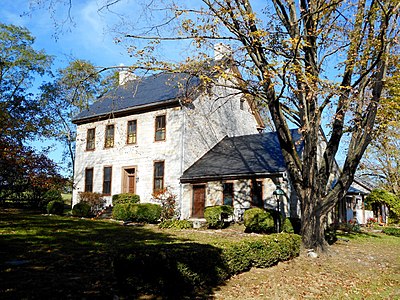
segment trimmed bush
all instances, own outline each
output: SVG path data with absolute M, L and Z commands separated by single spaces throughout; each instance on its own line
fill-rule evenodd
M 246 232 L 265 233 L 273 233 L 275 230 L 275 224 L 273 215 L 270 211 L 266 211 L 260 208 L 252 208 L 244 211 L 244 224 L 246 228 Z
M 234 210 L 233 207 L 226 205 L 222 205 L 220 206 L 213 206 L 205 208 L 204 215 L 205 218 L 207 222 L 209 228 L 223 228 L 225 224 L 224 225 L 224 220 L 233 215 Z
M 115 204 L 112 209 L 112 217 L 117 220 L 121 220 L 126 221 L 131 220 L 131 216 L 130 207 L 132 204 L 126 203 L 122 204 Z
M 400 237 L 400 228 L 390 227 L 386 227 L 382 229 L 382 232 L 388 235 L 397 236 L 395 237 Z
M 84 202 L 79 202 L 73 206 L 72 213 L 73 216 L 80 217 L 87 217 L 91 215 L 91 207 L 88 203 Z
M 133 193 L 123 193 L 121 194 L 116 194 L 112 196 L 112 202 L 113 206 L 117 204 L 125 204 L 129 203 L 133 204 L 141 202 L 140 201 L 140 196 Z
M 134 204 L 128 203 L 123 204 L 116 204 L 113 208 L 112 214 L 114 218 L 118 220 L 129 221 L 144 223 L 156 223 L 160 218 L 162 209 L 160 205 L 150 203 Z
M 47 205 L 47 213 L 50 214 L 62 215 L 64 211 L 64 201 L 56 200 L 52 200 L 54 201 L 50 201 Z
M 284 218 L 282 226 L 282 232 L 290 233 L 294 233 L 294 229 L 292 223 L 292 221 L 288 218 Z
M 137 244 L 127 253 L 120 253 L 115 257 L 113 262 L 115 275 L 119 284 L 122 284 L 133 298 L 144 290 L 136 290 L 137 287 L 146 287 L 146 293 L 164 296 L 169 299 L 194 299 L 198 291 L 221 283 L 230 277 L 248 270 L 253 267 L 265 268 L 275 265 L 279 262 L 288 260 L 299 255 L 300 251 L 301 237 L 293 234 L 280 233 L 267 236 L 252 237 L 238 242 L 219 242 L 212 244 L 186 243 L 172 244 L 153 244 L 149 245 Z
M 193 228 L 193 223 L 187 220 L 181 220 L 173 219 L 171 220 L 164 220 L 159 224 L 159 228 L 164 229 L 189 229 Z
M 137 204 L 133 205 L 136 209 L 133 214 L 133 221 L 147 223 L 157 223 L 161 216 L 162 208 L 160 205 L 149 203 L 144 203 L 142 204 Z

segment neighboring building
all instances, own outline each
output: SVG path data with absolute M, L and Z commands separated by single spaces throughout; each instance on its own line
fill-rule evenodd
M 76 151 L 73 198 L 74 204 L 78 202 L 78 193 L 85 191 L 104 193 L 108 204 L 110 204 L 112 195 L 127 192 L 137 193 L 143 202 L 151 202 L 153 192 L 168 187 L 178 196 L 182 218 L 192 217 L 191 198 L 180 179 L 185 170 L 211 149 L 226 136 L 232 137 L 258 133 L 263 128 L 263 124 L 252 100 L 232 88 L 221 86 L 205 86 L 199 78 L 180 73 L 162 73 L 142 78 L 121 78 L 119 87 L 98 100 L 85 111 L 76 116 L 73 121 L 77 126 Z
M 355 179 L 352 184 L 347 193 L 345 198 L 344 198 L 337 204 L 336 208 L 335 221 L 338 223 L 346 223 L 350 221 L 355 221 L 359 224 L 367 224 L 369 218 L 374 218 L 374 214 L 373 211 L 365 209 L 365 199 L 372 190 L 373 189 L 363 182 L 359 180 Z

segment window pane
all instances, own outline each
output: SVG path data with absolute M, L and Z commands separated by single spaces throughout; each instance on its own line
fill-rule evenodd
M 164 162 L 155 162 L 154 165 L 154 178 L 153 180 L 154 184 L 153 188 L 154 192 L 155 192 L 164 188 Z
M 85 192 L 93 192 L 93 168 L 90 168 L 85 170 Z
M 257 181 L 252 183 L 252 205 L 258 207 L 264 207 L 264 205 L 262 197 L 263 189 L 263 185 L 261 181 Z
M 112 171 L 112 167 L 104 167 L 103 182 L 103 194 L 111 194 L 111 185 Z
M 105 146 L 106 148 L 113 147 L 114 145 L 114 125 L 107 125 L 106 129 L 105 142 Z
M 234 196 L 233 191 L 233 183 L 224 183 L 223 186 L 223 204 L 226 205 L 232 206 L 233 204 L 233 200 Z
M 135 120 L 128 122 L 127 137 L 127 142 L 128 144 L 132 144 L 136 143 L 137 124 L 137 121 Z
M 87 130 L 87 139 L 86 150 L 91 150 L 95 149 L 95 128 L 92 128 Z
M 155 128 L 155 140 L 158 141 L 165 140 L 166 124 L 166 119 L 165 115 L 161 115 L 163 116 L 158 116 L 156 117 Z

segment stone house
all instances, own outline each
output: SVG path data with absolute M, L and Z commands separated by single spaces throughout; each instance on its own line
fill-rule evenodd
M 113 195 L 126 192 L 138 193 L 142 202 L 151 202 L 153 192 L 168 187 L 177 197 L 182 218 L 201 217 L 197 206 L 199 186 L 180 180 L 185 171 L 211 149 L 225 138 L 253 134 L 258 135 L 264 126 L 260 116 L 251 98 L 247 97 L 225 84 L 205 86 L 199 78 L 180 73 L 162 73 L 141 78 L 134 77 L 120 72 L 120 86 L 98 100 L 86 110 L 76 116 L 73 120 L 77 127 L 73 204 L 79 202 L 78 193 L 84 191 L 103 193 L 109 206 Z M 207 194 L 202 207 L 218 202 Z

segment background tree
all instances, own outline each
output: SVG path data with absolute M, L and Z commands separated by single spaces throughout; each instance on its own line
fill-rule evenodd
M 52 58 L 42 51 L 38 51 L 33 48 L 34 39 L 25 28 L 0 23 L 0 148 L 0 199 L 4 200 L 11 197 L 20 199 L 29 193 L 33 198 L 37 198 L 40 191 L 47 189 L 51 185 L 58 183 L 63 180 L 58 173 L 57 166 L 43 153 L 36 153 L 27 143 L 38 137 L 49 136 L 52 123 L 46 106 L 30 92 L 35 80 L 35 77 L 50 73 Z
M 301 203 L 303 245 L 308 248 L 325 249 L 324 228 L 328 214 L 345 194 L 351 184 L 360 161 L 377 128 L 375 122 L 384 89 L 389 57 L 394 54 L 398 54 L 399 0 L 275 0 L 263 2 L 246 0 L 214 0 L 192 1 L 186 5 L 172 1 L 145 1 L 141 2 L 145 10 L 141 12 L 142 19 L 136 18 L 125 27 L 121 24 L 118 28 L 121 35 L 117 40 L 128 44 L 129 54 L 136 58 L 136 63 L 130 67 L 134 70 L 164 70 L 186 72 L 200 77 L 205 84 L 223 84 L 254 97 L 262 105 L 267 107 L 277 133 L 293 187 Z M 174 53 L 178 45 L 187 48 L 189 54 L 178 63 L 164 60 L 158 49 L 165 50 L 169 41 L 175 41 Z M 233 52 L 220 64 L 210 63 L 213 43 L 224 40 Z M 291 124 L 298 126 L 303 136 L 304 150 L 300 158 L 289 130 Z M 333 175 L 337 172 L 335 162 L 336 157 L 344 142 L 346 147 L 344 161 L 334 186 L 330 188 Z M 320 149 L 321 127 L 327 128 L 325 146 Z M 122 1 L 105 1 L 103 10 Z M 137 10 L 136 6 L 130 13 L 130 20 Z M 229 71 L 236 67 L 242 75 Z
M 400 105 L 400 82 L 399 57 L 391 56 L 392 66 L 389 70 L 389 76 L 387 80 L 387 93 L 381 102 L 377 118 L 379 127 L 371 144 L 367 150 L 360 166 L 360 176 L 366 176 L 375 182 L 379 187 L 388 191 L 400 197 Z
M 10 25 L 0 23 L 0 129 L 0 139 L 10 139 L 19 144 L 38 136 L 48 134 L 51 122 L 45 109 L 41 104 L 40 100 L 34 97 L 30 90 L 34 84 L 35 76 L 42 76 L 50 73 L 50 67 L 53 59 L 42 51 L 38 51 L 33 48 L 34 39 L 26 28 Z
M 51 111 L 51 119 L 53 126 L 52 134 L 56 139 L 64 144 L 64 156 L 68 161 L 68 174 L 72 175 L 74 171 L 75 150 L 76 126 L 71 123 L 73 117 L 85 109 L 100 96 L 106 92 L 116 84 L 116 77 L 95 67 L 93 64 L 87 61 L 77 59 L 70 62 L 67 67 L 58 70 L 53 82 L 46 83 L 40 87 L 42 100 L 45 104 L 48 110 Z

